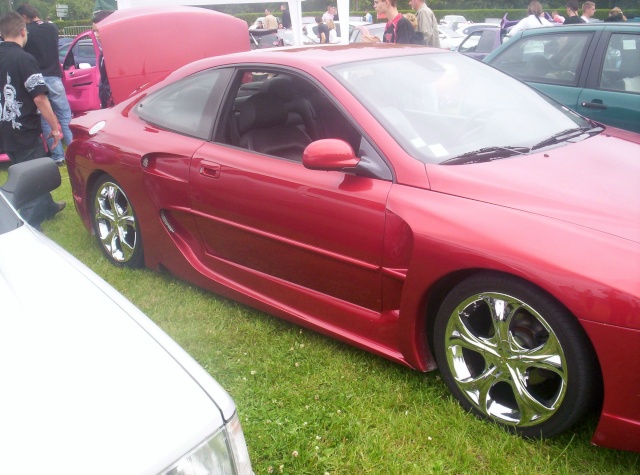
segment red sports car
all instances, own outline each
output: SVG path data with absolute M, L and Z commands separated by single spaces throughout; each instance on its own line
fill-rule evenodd
M 127 96 L 114 90 L 119 102 L 113 109 L 90 112 L 71 122 L 75 139 L 66 152 L 76 209 L 109 260 L 115 264 L 165 270 L 202 287 L 424 372 L 438 367 L 448 387 L 466 409 L 528 437 L 551 436 L 567 429 L 592 407 L 602 412 L 593 443 L 640 452 L 640 136 L 588 121 L 517 80 L 464 55 L 424 47 L 393 45 L 355 45 L 275 49 L 222 55 L 193 62 Z M 125 73 L 130 84 L 144 84 L 152 65 L 126 71 L 133 55 L 145 55 L 145 44 L 112 54 L 106 59 L 116 89 Z M 142 38 L 156 23 L 148 20 L 130 31 Z M 106 56 L 110 28 L 100 30 Z

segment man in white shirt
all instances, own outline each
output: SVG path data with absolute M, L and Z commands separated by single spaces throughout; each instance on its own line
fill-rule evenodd
M 581 18 L 587 23 L 591 22 L 594 15 L 596 11 L 596 5 L 594 2 L 588 1 L 582 4 L 582 14 Z

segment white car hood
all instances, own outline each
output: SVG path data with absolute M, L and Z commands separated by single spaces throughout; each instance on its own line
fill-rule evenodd
M 47 238 L 25 225 L 18 229 L 0 236 L 0 445 L 0 466 L 5 473 L 127 474 L 157 473 L 179 458 L 220 427 L 233 415 L 235 407 L 229 396 L 195 361 L 129 302 L 79 262 Z

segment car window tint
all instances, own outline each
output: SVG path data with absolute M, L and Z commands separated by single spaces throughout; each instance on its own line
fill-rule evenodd
M 458 51 L 462 53 L 466 53 L 475 52 L 478 45 L 482 36 L 482 32 L 477 31 L 470 34 L 459 46 Z
M 640 35 L 634 34 L 617 33 L 611 35 L 604 60 L 600 79 L 599 88 L 608 90 L 621 91 L 632 93 L 640 93 Z
M 492 64 L 496 67 L 524 81 L 529 81 L 571 86 L 576 86 L 579 78 L 579 68 L 582 63 L 593 34 L 589 32 L 582 33 L 564 33 L 540 35 L 521 38 L 513 45 L 505 50 Z
M 236 89 L 229 95 L 228 115 L 229 119 L 221 121 L 223 126 L 216 136 L 216 141 L 289 160 L 302 161 L 302 153 L 305 147 L 313 141 L 328 138 L 341 139 L 349 143 L 357 154 L 361 146 L 362 136 L 347 117 L 342 113 L 325 93 L 309 81 L 298 76 L 281 72 L 254 70 L 239 71 Z
M 176 82 L 141 101 L 136 108 L 136 113 L 143 119 L 159 127 L 203 139 L 209 139 L 216 107 L 212 102 L 215 98 L 213 93 L 228 76 L 225 70 L 208 70 Z

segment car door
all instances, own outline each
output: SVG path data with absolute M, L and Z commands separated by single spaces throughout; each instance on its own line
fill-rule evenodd
M 458 52 L 462 53 L 480 61 L 489 53 L 500 45 L 500 29 L 496 28 L 492 28 L 488 29 L 481 29 L 471 32 L 463 41 L 458 48 Z
M 305 168 L 300 160 L 288 159 L 223 143 L 211 142 L 198 149 L 192 161 L 190 179 L 191 205 L 203 243 L 206 266 L 233 279 L 236 284 L 262 290 L 262 297 L 312 315 L 349 330 L 351 323 L 343 321 L 345 315 L 357 308 L 364 312 L 380 313 L 382 302 L 382 254 L 387 198 L 392 181 L 331 171 L 312 170 Z M 338 109 L 332 107 L 331 124 L 340 124 L 342 130 L 350 126 L 343 117 L 337 117 Z M 233 92 L 234 103 L 247 98 L 244 94 Z M 225 125 L 234 119 L 221 120 Z
M 98 88 L 100 80 L 100 74 L 98 64 L 98 60 L 100 56 L 100 48 L 97 40 L 92 32 L 87 32 L 76 37 L 71 45 L 63 62 L 63 80 L 68 100 L 73 114 L 99 109 L 100 105 Z
M 601 37 L 595 54 L 591 64 L 585 88 L 580 91 L 576 107 L 576 111 L 588 117 L 606 124 L 640 133 L 640 32 L 636 29 L 625 32 L 615 32 L 605 31 Z

